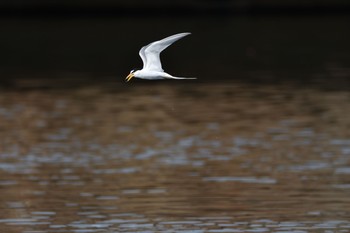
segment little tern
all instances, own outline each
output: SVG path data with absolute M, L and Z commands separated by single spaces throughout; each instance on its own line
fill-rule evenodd
M 192 34 L 187 32 L 185 33 L 181 33 L 170 36 L 158 41 L 153 42 L 141 48 L 139 54 L 143 62 L 143 68 L 140 70 L 131 70 L 130 74 L 126 78 L 126 82 L 130 81 L 133 77 L 143 79 L 153 80 L 162 79 L 197 79 L 195 78 L 175 77 L 165 72 L 162 68 L 160 57 L 160 53 L 164 50 L 169 46 L 178 40 L 186 36 Z

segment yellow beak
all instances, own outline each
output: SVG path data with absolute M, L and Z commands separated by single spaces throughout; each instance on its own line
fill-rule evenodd
M 126 82 L 130 81 L 134 76 L 135 75 L 131 73 L 126 77 L 125 81 L 126 79 Z

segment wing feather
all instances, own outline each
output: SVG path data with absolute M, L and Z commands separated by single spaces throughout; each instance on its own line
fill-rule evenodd
M 147 59 L 145 54 L 145 50 L 147 47 L 148 46 L 144 46 L 140 49 L 139 53 L 139 57 L 140 56 L 143 62 L 143 63 L 144 68 L 146 63 L 147 65 Z
M 176 41 L 192 33 L 180 33 L 165 38 L 161 40 L 153 42 L 141 48 L 142 49 L 138 52 L 143 62 L 143 69 L 145 70 L 154 71 L 158 71 L 162 72 L 163 71 L 160 59 L 160 53 L 169 46 Z

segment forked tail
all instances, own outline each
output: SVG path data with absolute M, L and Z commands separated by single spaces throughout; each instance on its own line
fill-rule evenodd
M 195 77 L 176 77 L 172 76 L 172 77 L 169 78 L 171 79 L 198 79 Z

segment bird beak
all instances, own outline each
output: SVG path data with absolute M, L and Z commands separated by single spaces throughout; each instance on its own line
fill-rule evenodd
M 126 79 L 126 82 L 130 81 L 134 76 L 135 75 L 131 73 L 126 77 L 125 81 Z

